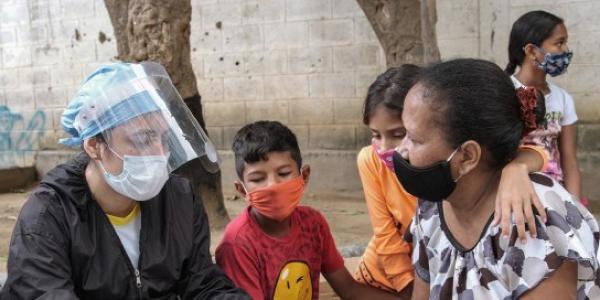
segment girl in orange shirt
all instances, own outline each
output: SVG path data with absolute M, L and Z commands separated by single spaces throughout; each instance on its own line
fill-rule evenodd
M 369 88 L 363 111 L 363 121 L 372 131 L 372 145 L 363 148 L 358 155 L 357 162 L 370 218 L 374 234 L 364 253 L 355 276 L 358 281 L 392 292 L 396 292 L 409 300 L 412 291 L 413 271 L 410 254 L 411 248 L 410 244 L 404 241 L 403 236 L 415 213 L 417 203 L 416 198 L 404 190 L 393 171 L 392 155 L 395 148 L 399 145 L 405 134 L 401 116 L 404 99 L 408 91 L 416 81 L 420 70 L 418 66 L 406 64 L 396 68 L 391 68 L 379 76 Z M 502 226 L 503 234 L 507 236 L 512 213 L 520 238 L 525 239 L 525 223 L 534 224 L 532 204 L 545 221 L 545 210 L 534 192 L 527 173 L 543 170 L 549 156 L 540 148 L 523 146 L 515 159 L 504 168 L 500 185 L 493 224 Z M 528 228 L 530 235 L 536 235 L 535 224 Z

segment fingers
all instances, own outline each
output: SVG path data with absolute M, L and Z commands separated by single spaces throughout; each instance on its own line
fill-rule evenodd
M 537 195 L 538 194 L 534 192 L 531 198 L 533 206 L 535 206 L 536 209 L 540 216 L 541 220 L 545 223 L 547 222 L 547 217 L 546 210 L 544 206 L 541 201 Z
M 501 208 L 501 216 L 499 217 L 501 221 L 502 235 L 506 238 L 508 237 L 512 223 L 511 220 L 511 208 L 510 204 L 506 201 L 502 201 Z
M 523 244 L 526 243 L 526 239 L 527 239 L 526 235 L 525 226 L 525 220 L 523 212 L 523 207 L 515 207 L 513 211 L 514 220 L 517 228 L 518 239 L 519 238 Z
M 496 198 L 494 213 L 494 217 L 492 221 L 492 226 L 496 226 L 499 224 L 502 214 L 500 203 L 502 202 L 499 199 L 499 197 Z
M 535 217 L 533 211 L 532 206 L 529 199 L 525 199 L 524 204 L 525 204 L 523 208 L 525 216 L 525 218 L 530 235 L 535 238 L 537 235 L 537 230 L 535 221 Z

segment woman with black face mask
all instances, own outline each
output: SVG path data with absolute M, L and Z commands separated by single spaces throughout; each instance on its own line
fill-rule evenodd
M 394 157 L 395 171 L 402 185 L 421 200 L 406 240 L 413 243 L 413 261 L 416 277 L 414 282 L 413 299 L 545 299 L 563 299 L 576 297 L 580 299 L 600 299 L 598 257 L 598 225 L 593 216 L 570 195 L 557 181 L 538 173 L 531 175 L 535 190 L 548 216 L 546 223 L 536 215 L 537 236 L 520 241 L 514 224 L 509 238 L 503 238 L 499 228 L 490 225 L 494 212 L 494 202 L 500 181 L 501 170 L 516 154 L 521 139 L 531 128 L 526 122 L 535 106 L 522 107 L 522 103 L 530 103 L 519 98 L 509 77 L 493 63 L 475 59 L 458 59 L 434 65 L 423 71 L 418 82 L 407 94 L 402 116 L 406 130 L 406 135 Z
M 559 17 L 544 11 L 532 11 L 525 14 L 514 22 L 510 35 L 508 53 L 509 62 L 505 70 L 511 77 L 516 88 L 525 87 L 532 87 L 544 93 L 546 100 L 546 116 L 547 126 L 531 133 L 525 137 L 525 143 L 543 147 L 550 153 L 550 159 L 545 173 L 563 184 L 568 191 L 587 205 L 587 199 L 583 197 L 581 190 L 581 177 L 576 158 L 576 123 L 578 119 L 575 109 L 573 98 L 563 89 L 547 81 L 547 75 L 554 77 L 564 74 L 572 59 L 573 53 L 567 45 L 568 37 L 568 32 L 563 20 Z
M 411 245 L 402 239 L 416 211 L 417 199 L 404 187 L 398 181 L 394 173 L 392 157 L 405 135 L 405 131 L 402 119 L 403 104 L 407 93 L 418 79 L 421 68 L 414 65 L 406 64 L 399 67 L 393 67 L 378 76 L 369 88 L 364 102 L 363 121 L 372 133 L 371 145 L 364 147 L 357 156 L 357 165 L 363 188 L 366 203 L 373 231 L 373 235 L 364 252 L 354 277 L 360 282 L 388 291 L 397 293 L 406 299 L 410 298 L 414 273 L 410 257 Z M 503 230 L 503 234 L 508 235 L 511 222 L 511 214 L 514 213 L 519 237 L 524 239 L 527 234 L 535 235 L 534 206 L 543 214 L 543 207 L 536 195 L 528 174 L 539 171 L 547 161 L 545 149 L 533 146 L 524 146 L 519 151 L 516 158 L 503 168 L 499 190 L 497 194 L 495 219 Z M 529 232 L 525 232 L 525 223 L 527 223 Z M 543 111 L 539 115 L 543 118 Z

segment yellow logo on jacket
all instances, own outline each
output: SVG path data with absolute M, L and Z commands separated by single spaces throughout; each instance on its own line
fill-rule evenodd
M 310 269 L 306 263 L 302 262 L 290 262 L 283 267 L 279 275 L 272 300 L 312 300 L 312 281 L 310 275 Z

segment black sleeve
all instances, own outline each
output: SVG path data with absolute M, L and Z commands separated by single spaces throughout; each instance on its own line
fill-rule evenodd
M 64 235 L 60 223 L 64 218 L 59 210 L 48 206 L 49 201 L 58 196 L 51 190 L 38 189 L 32 194 L 23 207 L 20 213 L 11 238 L 8 260 L 8 276 L 2 291 L 2 299 L 78 299 L 74 291 L 74 287 L 71 277 L 71 268 L 68 253 L 68 240 Z
M 214 263 L 210 254 L 210 234 L 207 216 L 202 203 L 201 199 L 193 199 L 194 221 L 194 237 L 192 255 L 192 260 L 189 265 L 183 276 L 184 280 L 180 283 L 182 287 L 181 295 L 182 299 L 217 299 L 221 300 L 246 299 L 252 299 L 242 290 L 235 287 L 218 266 Z

